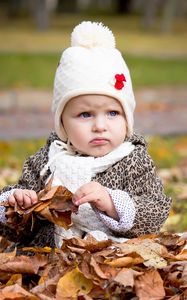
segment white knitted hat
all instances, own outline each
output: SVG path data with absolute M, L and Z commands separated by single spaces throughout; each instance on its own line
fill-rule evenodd
M 135 106 L 135 102 L 129 70 L 120 52 L 115 47 L 115 39 L 111 31 L 101 23 L 97 23 L 88 21 L 85 21 L 75 27 L 71 36 L 71 46 L 64 51 L 62 55 L 55 75 L 54 86 L 54 95 L 52 107 L 55 120 L 55 128 L 57 135 L 64 141 L 68 140 L 61 121 L 61 115 L 65 105 L 71 98 L 85 94 L 98 94 L 110 96 L 116 98 L 121 103 L 125 113 L 127 121 L 128 135 L 129 137 L 133 132 L 133 114 Z

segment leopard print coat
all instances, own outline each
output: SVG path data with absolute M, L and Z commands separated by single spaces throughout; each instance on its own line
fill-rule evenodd
M 133 227 L 124 233 L 122 237 L 131 238 L 136 237 L 143 234 L 158 233 L 161 227 L 168 216 L 171 205 L 171 199 L 164 194 L 163 186 L 159 178 L 157 177 L 154 164 L 147 152 L 145 139 L 142 136 L 135 134 L 126 140 L 131 142 L 135 145 L 135 149 L 127 156 L 103 172 L 98 174 L 92 179 L 98 182 L 104 186 L 111 189 L 118 189 L 126 191 L 134 201 L 136 213 Z M 35 155 L 29 157 L 26 161 L 24 165 L 22 174 L 17 184 L 5 187 L 0 193 L 0 194 L 13 188 L 32 189 L 37 192 L 44 188 L 45 182 L 50 173 L 49 169 L 45 176 L 40 180 L 40 172 L 47 162 L 49 147 L 54 140 L 59 139 L 53 131 L 49 137 L 45 146 L 40 149 Z M 9 239 L 13 240 L 22 245 L 42 246 L 47 245 L 54 247 L 54 225 L 44 220 L 38 220 L 35 225 L 35 227 L 31 232 L 27 228 L 21 236 L 16 236 L 15 232 L 1 223 L 0 234 L 8 236 Z

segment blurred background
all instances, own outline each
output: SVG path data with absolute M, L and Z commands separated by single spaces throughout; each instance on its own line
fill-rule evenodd
M 53 127 L 53 121 L 50 108 L 52 97 L 54 76 L 62 51 L 70 45 L 70 35 L 74 26 L 84 20 L 102 22 L 112 30 L 115 36 L 117 48 L 121 51 L 130 70 L 137 104 L 135 115 L 135 131 L 144 135 L 149 144 L 148 150 L 154 160 L 165 187 L 166 193 L 173 197 L 173 205 L 170 216 L 163 229 L 173 232 L 187 231 L 187 71 L 187 0 L 62 0 L 0 0 L 0 188 L 17 180 L 20 174 L 24 160 L 42 145 Z

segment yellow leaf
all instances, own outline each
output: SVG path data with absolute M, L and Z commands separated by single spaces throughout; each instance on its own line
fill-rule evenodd
M 79 270 L 80 269 L 76 268 L 66 273 L 63 277 L 62 276 L 58 282 L 57 287 L 57 291 L 56 296 L 58 299 L 72 297 L 76 297 L 79 291 L 80 291 L 84 294 L 88 294 L 92 289 L 93 286 L 92 281 L 86 278 L 85 277 Z
M 6 284 L 6 286 L 9 286 L 17 283 L 17 284 L 21 286 L 22 284 L 22 274 L 13 274 Z

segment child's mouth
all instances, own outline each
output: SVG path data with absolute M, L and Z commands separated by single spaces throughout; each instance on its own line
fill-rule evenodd
M 108 139 L 102 138 L 96 138 L 94 139 L 89 142 L 93 145 L 105 145 L 110 141 Z

